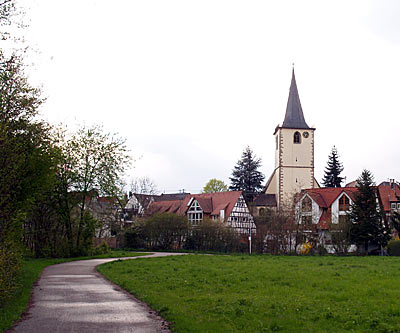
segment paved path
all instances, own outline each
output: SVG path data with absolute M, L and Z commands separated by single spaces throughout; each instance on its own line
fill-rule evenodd
M 137 300 L 132 296 L 107 280 L 96 271 L 95 267 L 100 264 L 119 259 L 113 258 L 111 259 L 98 259 L 70 262 L 46 267 L 33 291 L 32 303 L 24 317 L 10 332 L 135 332 L 169 332 L 168 323 L 143 303 Z M 148 256 L 139 257 L 157 257 L 171 255 L 180 255 L 177 253 L 155 253 Z

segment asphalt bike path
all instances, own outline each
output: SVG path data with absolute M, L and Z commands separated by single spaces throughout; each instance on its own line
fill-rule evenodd
M 160 257 L 172 255 L 183 255 L 183 253 L 154 253 L 145 256 L 122 258 L 95 259 L 69 262 L 46 267 L 33 290 L 30 306 L 20 322 L 7 332 L 94 332 L 169 332 L 168 323 L 145 304 L 106 279 L 96 271 L 96 266 L 110 261 L 139 258 Z

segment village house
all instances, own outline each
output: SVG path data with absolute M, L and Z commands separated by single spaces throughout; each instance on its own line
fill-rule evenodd
M 188 220 L 191 225 L 198 225 L 206 218 L 221 221 L 241 234 L 249 234 L 249 232 L 255 233 L 256 228 L 253 217 L 247 204 L 244 199 L 241 191 L 232 191 L 230 192 L 202 193 L 203 194 L 187 194 L 183 200 L 160 200 L 152 202 L 149 207 L 146 214 L 150 216 L 157 213 L 172 213 L 187 216 Z
M 129 196 L 127 202 L 123 211 L 122 219 L 128 223 L 134 221 L 138 217 L 144 217 L 150 205 L 154 202 L 162 201 L 166 201 L 183 200 L 190 193 L 177 193 L 156 195 L 154 194 L 141 194 L 129 192 Z
M 386 219 L 389 220 L 392 215 L 394 211 L 400 212 L 400 187 L 398 183 L 396 183 L 394 179 L 391 179 L 387 182 L 383 182 L 379 184 L 378 189 L 380 201 L 384 210 Z

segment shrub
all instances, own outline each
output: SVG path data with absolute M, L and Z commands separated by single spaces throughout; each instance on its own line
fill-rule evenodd
M 104 241 L 98 245 L 98 246 L 93 249 L 93 255 L 97 255 L 106 254 L 110 252 L 111 251 L 109 245 Z
M 20 269 L 21 263 L 21 257 L 20 253 L 15 245 L 11 243 L 12 244 L 2 244 L 0 247 L 0 307 L 8 297 L 11 296 L 18 286 L 18 274 Z
M 400 240 L 390 240 L 387 246 L 387 251 L 389 255 L 394 256 L 400 256 Z
M 204 251 L 211 250 L 221 252 L 235 252 L 240 251 L 241 247 L 239 236 L 237 234 L 233 229 L 228 227 L 221 222 L 208 219 L 204 219 L 198 226 L 192 226 L 189 231 L 186 241 L 184 245 L 185 249 Z

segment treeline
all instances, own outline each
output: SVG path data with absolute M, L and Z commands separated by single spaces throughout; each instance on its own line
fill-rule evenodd
M 22 59 L 16 55 L 6 56 L 0 49 L 0 304 L 16 287 L 17 276 L 22 254 L 28 250 L 34 257 L 66 257 L 90 254 L 93 249 L 93 237 L 99 222 L 92 215 L 88 209 L 92 199 L 98 195 L 122 198 L 122 175 L 130 164 L 130 159 L 124 140 L 114 135 L 104 133 L 100 126 L 82 127 L 72 134 L 40 120 L 38 112 L 40 106 L 44 101 L 39 90 L 30 86 L 26 77 Z
M 221 222 L 208 219 L 204 219 L 199 225 L 194 226 L 189 224 L 186 217 L 170 213 L 163 213 L 161 214 L 156 214 L 150 218 L 138 221 L 125 231 L 124 235 L 125 239 L 125 247 L 138 249 L 161 250 L 167 250 L 182 249 L 199 251 L 236 252 L 248 252 L 248 245 L 246 240 L 245 243 L 238 233 Z

